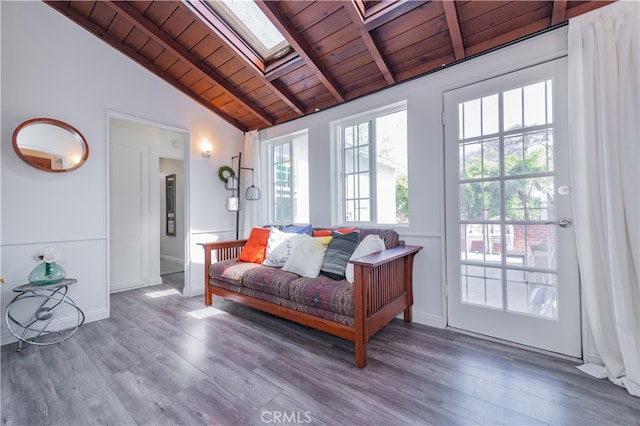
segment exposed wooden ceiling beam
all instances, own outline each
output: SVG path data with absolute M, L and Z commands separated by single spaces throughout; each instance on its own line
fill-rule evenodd
M 456 7 L 454 1 L 450 0 L 444 0 L 442 2 L 449 31 L 450 36 L 454 51 L 455 59 L 460 60 L 465 57 L 465 51 L 462 38 L 459 20 L 458 19 Z
M 86 16 L 69 6 L 68 2 L 64 1 L 56 1 L 44 0 L 45 3 L 77 24 L 91 33 L 95 35 L 115 49 L 123 53 L 136 62 L 154 74 L 158 76 L 187 96 L 205 107 L 235 127 L 244 132 L 248 131 L 249 129 L 225 112 L 215 106 L 184 86 L 181 82 L 167 73 L 152 62 L 145 59 L 134 49 L 114 37 L 92 22 L 88 20 Z
M 345 101 L 345 95 L 339 85 L 326 69 L 323 64 L 310 54 L 311 50 L 306 42 L 289 21 L 282 13 L 274 2 L 261 0 L 256 0 L 256 3 L 265 14 L 281 33 L 297 53 L 304 59 L 306 63 L 314 72 L 323 85 L 327 88 L 334 98 L 340 102 Z
M 112 9 L 135 25 L 149 37 L 173 54 L 186 63 L 192 65 L 195 69 L 221 86 L 233 99 L 241 104 L 255 115 L 266 124 L 273 125 L 275 122 L 274 118 L 269 115 L 253 104 L 253 102 L 240 91 L 225 79 L 218 71 L 213 69 L 207 65 L 181 45 L 177 43 L 165 32 L 149 19 L 144 16 L 128 3 L 120 1 L 104 0 Z
M 383 75 L 387 83 L 391 85 L 395 83 L 395 77 L 390 65 L 389 64 L 382 53 L 380 48 L 369 32 L 364 26 L 364 19 L 360 12 L 358 5 L 353 1 L 345 2 L 344 8 L 349 16 L 374 60 L 379 69 Z
M 184 2 L 195 16 L 199 19 L 220 38 L 224 41 L 226 46 L 233 52 L 238 59 L 250 67 L 261 82 L 269 87 L 274 93 L 300 116 L 306 114 L 306 109 L 304 105 L 298 101 L 289 93 L 283 89 L 276 86 L 264 75 L 267 71 L 262 60 L 257 57 L 236 35 L 226 28 L 226 24 L 220 24 L 220 19 L 212 12 L 210 8 L 199 0 L 185 0 Z M 225 26 L 225 30 L 220 29 Z
M 293 59 L 287 62 L 282 64 L 276 68 L 272 70 L 268 70 L 265 74 L 265 78 L 271 82 L 299 68 L 305 65 L 304 61 L 298 54 Z
M 551 25 L 555 25 L 564 22 L 566 19 L 566 12 L 567 0 L 554 0 L 553 3 Z
M 390 5 L 386 5 L 383 1 L 382 6 L 377 7 L 373 6 L 366 14 L 364 23 L 365 27 L 369 32 L 415 9 L 424 5 L 425 1 L 409 0 L 400 0 Z

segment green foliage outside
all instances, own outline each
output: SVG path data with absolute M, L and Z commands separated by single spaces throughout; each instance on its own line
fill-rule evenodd
M 407 223 L 408 219 L 409 202 L 408 197 L 408 179 L 406 175 L 401 175 L 396 178 L 396 208 L 398 219 L 398 223 Z
M 553 170 L 551 152 L 547 158 L 546 139 L 540 137 L 540 133 L 526 136 L 524 156 L 521 139 L 514 141 L 517 143 L 504 143 L 504 150 L 505 193 L 504 198 L 506 217 L 511 220 L 544 220 L 543 213 L 549 204 L 553 202 L 553 178 L 545 176 L 530 178 L 518 178 L 519 175 L 549 172 Z M 468 152 L 464 160 L 464 168 L 461 172 L 461 179 L 490 178 L 481 182 L 472 182 L 461 184 L 460 195 L 461 218 L 465 220 L 483 220 L 500 218 L 500 189 L 499 180 L 491 180 L 500 176 L 499 149 L 498 143 L 484 143 L 484 162 L 479 150 Z M 549 142 L 549 151 L 553 148 Z

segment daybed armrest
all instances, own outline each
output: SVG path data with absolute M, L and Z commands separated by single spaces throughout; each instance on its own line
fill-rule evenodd
M 201 243 L 197 243 L 203 247 L 205 254 L 204 260 L 205 290 L 205 305 L 210 306 L 212 302 L 212 296 L 209 285 L 210 279 L 210 275 L 209 268 L 212 262 L 212 251 L 216 251 L 216 262 L 219 261 L 237 258 L 248 240 L 244 239 L 242 240 L 235 240 Z
M 421 246 L 397 246 L 377 253 L 350 260 L 354 267 L 354 276 L 355 322 L 362 325 L 362 336 L 357 337 L 356 341 L 365 343 L 374 334 L 400 312 L 404 311 L 404 322 L 411 322 L 411 307 L 413 300 L 412 278 L 413 274 L 413 260 L 415 256 L 422 248 Z M 357 363 L 364 362 L 362 352 Z
M 422 248 L 421 246 L 398 246 L 393 248 L 384 250 L 384 251 L 365 256 L 348 261 L 353 264 L 373 268 L 385 263 L 387 263 L 399 258 L 410 255 L 414 255 L 419 252 Z

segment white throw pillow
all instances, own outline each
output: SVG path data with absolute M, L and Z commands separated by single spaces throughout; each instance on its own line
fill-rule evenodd
M 358 245 L 350 258 L 350 260 L 358 258 L 383 251 L 386 249 L 385 243 L 380 237 L 379 235 L 371 234 L 365 237 Z M 345 275 L 346 280 L 350 283 L 354 283 L 354 264 L 348 263 L 346 268 Z
M 262 264 L 266 266 L 278 267 L 282 268 L 292 254 L 297 241 L 299 240 L 301 234 L 286 233 L 276 228 L 272 227 L 268 239 L 266 253 L 266 257 Z
M 316 278 L 319 274 L 324 258 L 327 247 L 332 237 L 312 237 L 306 234 L 298 234 L 300 238 L 296 242 L 295 247 L 291 255 L 282 268 L 283 270 L 291 272 L 307 278 Z

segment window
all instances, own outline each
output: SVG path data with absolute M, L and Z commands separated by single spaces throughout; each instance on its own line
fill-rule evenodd
M 408 224 L 407 134 L 406 103 L 403 103 L 355 117 L 332 123 L 337 140 L 337 147 L 339 171 L 338 188 L 340 202 L 337 208 L 337 218 L 340 223 L 348 223 Z
M 273 59 L 277 59 L 290 51 L 291 47 L 282 35 L 267 17 L 253 1 L 243 0 L 207 0 L 206 2 L 221 19 L 230 27 L 234 30 L 236 34 L 258 54 L 264 62 L 268 62 Z
M 269 208 L 269 222 L 276 224 L 309 223 L 309 199 L 308 162 L 308 138 L 306 130 L 304 133 L 298 133 L 271 141 L 267 141 L 265 145 L 268 153 L 266 157 L 268 162 L 268 184 L 270 189 L 268 202 Z

